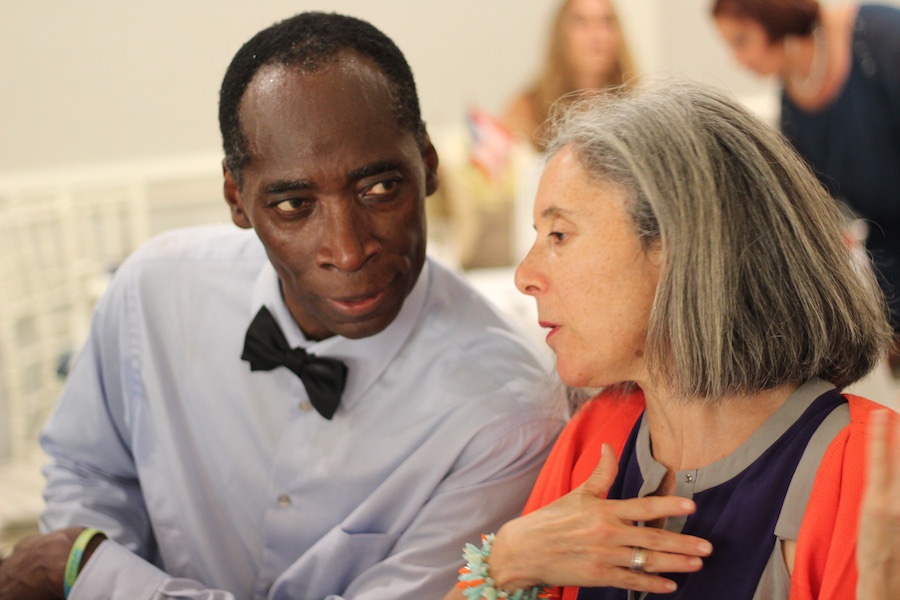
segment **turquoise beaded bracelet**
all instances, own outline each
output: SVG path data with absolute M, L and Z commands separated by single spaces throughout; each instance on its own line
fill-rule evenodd
M 488 564 L 486 560 L 490 554 L 492 544 L 495 538 L 494 534 L 482 535 L 482 547 L 478 548 L 472 544 L 467 544 L 463 550 L 463 556 L 467 564 L 459 570 L 459 578 L 456 587 L 461 588 L 465 597 L 469 600 L 535 600 L 553 598 L 557 597 L 545 586 L 537 586 L 526 590 L 520 589 L 510 593 L 497 588 L 494 581 L 488 574 Z

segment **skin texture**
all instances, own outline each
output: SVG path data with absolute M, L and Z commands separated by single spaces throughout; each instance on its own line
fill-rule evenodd
M 625 210 L 624 191 L 613 184 L 600 184 L 589 177 L 569 148 L 564 148 L 549 161 L 539 184 L 534 210 L 536 241 L 516 271 L 516 284 L 520 291 L 535 298 L 541 326 L 548 329 L 547 342 L 557 356 L 557 372 L 567 385 L 582 387 L 599 387 L 626 381 L 638 381 L 645 378 L 642 359 L 647 325 L 659 276 L 660 251 L 645 251 Z
M 28 536 L 19 542 L 11 556 L 3 562 L 0 568 L 0 598 L 7 600 L 64 600 L 63 580 L 65 566 L 71 546 L 84 528 L 76 527 L 59 530 L 48 534 Z M 85 550 L 82 561 L 82 568 L 104 538 L 99 536 L 94 538 Z
M 416 281 L 424 263 L 426 236 L 424 198 L 437 189 L 437 156 L 429 141 L 421 148 L 412 133 L 401 130 L 392 114 L 388 83 L 373 65 L 356 55 L 345 55 L 316 72 L 307 75 L 287 66 L 263 67 L 250 84 L 241 103 L 242 128 L 250 144 L 251 162 L 243 170 L 240 188 L 231 173 L 225 170 L 225 193 L 235 225 L 256 230 L 280 279 L 285 301 L 297 323 L 309 338 L 319 340 L 338 335 L 356 339 L 373 335 L 391 324 Z

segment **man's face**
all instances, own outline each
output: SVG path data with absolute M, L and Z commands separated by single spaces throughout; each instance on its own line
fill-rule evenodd
M 279 277 L 285 302 L 306 337 L 319 340 L 338 334 L 352 339 L 378 334 L 394 320 L 416 282 L 425 260 L 426 235 L 424 198 L 437 190 L 437 158 L 431 143 L 421 147 L 411 132 L 400 129 L 394 113 L 387 80 L 371 62 L 348 52 L 314 73 L 303 73 L 291 66 L 275 65 L 262 68 L 248 86 L 241 103 L 240 118 L 252 160 L 243 170 L 240 190 L 229 171 L 225 173 L 225 194 L 237 226 L 255 229 Z

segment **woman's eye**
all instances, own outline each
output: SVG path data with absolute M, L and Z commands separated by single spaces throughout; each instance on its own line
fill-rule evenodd
M 566 234 L 562 232 L 554 231 L 553 231 L 549 233 L 549 237 L 553 238 L 555 242 L 561 242 L 565 240 Z

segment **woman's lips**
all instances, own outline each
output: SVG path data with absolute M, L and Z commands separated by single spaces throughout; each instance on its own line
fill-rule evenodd
M 542 321 L 539 321 L 539 325 L 543 328 L 551 330 L 547 334 L 546 338 L 547 342 L 553 335 L 559 331 L 560 326 L 559 324 Z

